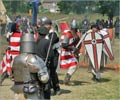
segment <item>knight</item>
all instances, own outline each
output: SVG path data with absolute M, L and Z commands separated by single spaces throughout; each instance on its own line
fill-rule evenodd
M 19 56 L 15 57 L 13 64 L 12 70 L 13 72 L 14 80 L 14 84 L 11 89 L 14 91 L 15 95 L 15 100 L 22 100 L 26 99 L 33 100 L 37 100 L 44 99 L 42 95 L 42 85 L 41 87 L 40 83 L 47 83 L 49 79 L 48 71 L 45 63 L 41 58 L 36 55 L 35 50 L 35 42 L 34 35 L 30 33 L 26 34 L 23 34 L 22 38 L 21 39 L 20 51 L 21 53 Z

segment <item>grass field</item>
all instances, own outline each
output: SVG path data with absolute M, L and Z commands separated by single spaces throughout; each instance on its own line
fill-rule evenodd
M 51 96 L 51 100 L 120 100 L 120 83 L 119 78 L 120 80 L 119 71 L 111 70 L 109 70 L 105 71 L 107 72 L 102 73 L 102 76 L 101 83 L 95 83 L 91 80 L 92 76 L 91 73 L 88 72 L 88 68 L 79 68 L 72 78 L 69 86 L 67 86 L 60 84 L 61 89 L 62 93 L 61 95 L 53 96 Z M 3 86 L 0 86 L 0 100 L 13 100 L 14 95 L 10 88 L 13 83 L 13 82 L 8 79 L 4 81 Z M 66 70 L 62 70 L 59 72 L 59 76 L 60 82 L 63 80 Z
M 81 67 L 83 66 L 79 67 L 75 74 L 74 74 L 72 78 L 69 86 L 66 86 L 62 84 L 60 84 L 61 89 L 62 93 L 61 95 L 57 96 L 51 96 L 51 100 L 120 100 L 120 75 L 119 70 L 115 70 L 107 69 L 105 72 L 101 73 L 101 81 L 100 83 L 96 83 L 91 80 L 92 76 L 89 70 L 89 67 Z M 13 83 L 10 79 L 6 79 L 3 84 L 3 86 L 0 86 L 0 100 L 13 100 L 14 95 L 10 88 Z M 108 60 L 108 64 L 111 65 L 120 65 L 120 40 L 118 39 L 114 39 L 112 43 L 112 45 L 114 56 L 115 57 L 114 61 L 112 61 Z M 54 20 L 58 19 L 56 18 L 70 17 L 66 20 L 70 21 L 72 18 L 78 18 L 76 19 L 80 20 L 84 18 L 83 14 L 82 16 L 79 15 L 71 16 L 59 14 L 49 14 L 49 17 Z M 8 44 L 6 41 L 5 37 L 0 37 L 0 62 L 2 58 L 6 48 Z M 60 83 L 63 81 L 65 74 L 68 71 L 66 70 L 60 70 L 59 72 L 58 70 L 59 80 L 60 78 Z M 100 18 L 104 18 L 106 19 L 108 17 L 103 17 L 100 15 L 91 15 L 90 17 L 91 21 L 95 21 L 93 20 Z M 80 57 L 80 62 L 84 61 L 83 60 L 83 56 Z M 46 14 L 42 14 L 41 16 L 39 13 L 39 17 L 44 16 L 46 16 Z

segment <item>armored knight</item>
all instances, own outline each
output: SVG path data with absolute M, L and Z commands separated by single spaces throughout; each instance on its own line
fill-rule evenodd
M 64 79 L 64 84 L 67 85 L 68 85 L 72 76 L 75 72 L 77 69 L 77 63 L 78 63 L 77 59 L 74 54 L 78 49 L 74 46 L 74 37 L 71 31 L 70 32 L 70 28 L 69 25 L 65 22 L 61 22 L 60 24 L 60 28 L 62 33 L 61 38 L 61 48 L 62 46 L 60 58 L 61 60 L 60 64 L 60 68 L 64 68 L 62 69 L 68 68 L 68 70 Z
M 21 93 L 24 98 L 25 99 L 34 100 L 38 100 L 42 99 L 42 100 L 44 99 L 42 95 L 42 85 L 41 87 L 40 83 L 44 83 L 48 82 L 49 78 L 49 77 L 48 73 L 47 68 L 43 60 L 35 54 L 35 44 L 34 35 L 30 33 L 26 34 L 23 34 L 22 38 L 21 39 L 21 43 L 20 50 L 21 54 L 19 56 L 15 57 L 13 64 L 12 71 L 13 69 L 14 82 L 14 86 L 13 84 L 12 89 L 17 96 L 17 97 L 15 97 L 15 100 L 16 100 L 16 98 L 18 98 L 17 100 L 22 100 L 24 99 L 20 99 L 19 96 Z

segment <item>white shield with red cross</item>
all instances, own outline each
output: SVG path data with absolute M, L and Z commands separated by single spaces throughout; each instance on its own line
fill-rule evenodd
M 113 52 L 112 51 L 111 44 L 109 36 L 109 33 L 105 32 L 108 34 L 102 34 L 103 36 L 103 41 L 104 41 L 103 45 L 103 49 L 104 53 L 108 56 L 110 60 L 114 60 Z M 102 30 L 102 32 L 103 32 L 103 31 Z
M 98 72 L 100 68 L 101 57 L 102 53 L 102 45 L 103 47 L 102 42 L 102 38 L 98 33 L 90 32 L 92 33 L 88 33 L 84 39 L 84 44 L 89 57 L 95 71 L 96 72 Z

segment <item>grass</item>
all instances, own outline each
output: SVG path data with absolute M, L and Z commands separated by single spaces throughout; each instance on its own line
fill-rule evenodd
M 101 82 L 100 83 L 96 83 L 91 80 L 92 76 L 91 73 L 88 72 L 88 68 L 79 68 L 73 76 L 71 80 L 70 85 L 68 86 L 61 84 L 60 85 L 62 93 L 61 95 L 51 96 L 51 100 L 119 100 L 120 96 L 120 83 L 119 78 L 120 80 L 119 71 L 112 70 L 108 70 L 102 74 Z M 11 86 L 13 83 L 8 79 L 4 81 L 3 86 L 0 86 L 0 100 L 13 100 L 14 95 L 12 91 L 10 90 Z M 58 72 L 59 74 L 60 83 L 64 78 L 64 76 L 67 70 L 61 70 Z
M 101 83 L 95 83 L 91 81 L 91 77 L 92 77 L 91 73 L 88 73 L 88 69 L 86 68 L 81 68 L 79 69 L 78 69 L 76 73 L 74 75 L 71 81 L 71 85 L 69 86 L 61 85 L 62 90 L 63 88 L 63 92 L 66 91 L 66 93 L 61 94 L 63 95 L 58 96 L 54 96 L 53 95 L 52 100 L 119 100 L 120 96 L 119 98 L 120 94 L 119 96 L 120 91 L 119 88 L 120 90 L 119 84 L 120 86 L 119 79 L 120 78 L 118 74 L 119 74 L 119 71 L 117 71 L 107 70 L 106 72 L 102 73 L 102 76 Z M 65 75 L 63 75 L 58 78 L 63 79 L 63 76 Z M 61 73 L 66 73 L 63 71 L 61 71 Z M 115 76 L 117 77 L 112 77 Z

